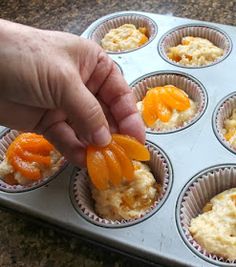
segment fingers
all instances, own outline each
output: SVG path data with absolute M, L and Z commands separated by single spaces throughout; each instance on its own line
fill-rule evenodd
M 24 131 L 30 131 L 34 129 L 36 124 L 40 121 L 40 119 L 44 113 L 44 109 L 39 108 L 16 103 L 0 98 L 0 124 L 5 126 L 11 128 Z
M 85 157 L 86 157 L 86 153 L 85 149 L 81 146 L 81 144 L 76 136 L 74 131 L 66 122 L 62 121 L 61 122 L 57 122 L 49 127 L 47 129 L 44 133 L 44 135 L 57 149 L 59 151 L 64 155 L 67 160 L 75 165 L 82 167 L 86 166 L 86 162 Z
M 131 90 L 126 82 L 115 65 L 116 64 L 112 64 L 112 69 L 99 90 L 99 96 L 104 103 L 109 107 L 114 118 L 115 119 L 121 133 L 130 135 L 136 137 L 139 141 L 144 142 L 145 140 L 145 128 L 142 120 L 137 110 L 135 100 Z
M 64 94 L 62 98 L 62 106 L 72 124 L 78 138 L 80 140 L 85 144 L 92 144 L 100 146 L 104 146 L 108 144 L 111 140 L 111 134 L 110 136 L 109 126 L 100 104 L 93 94 L 89 91 L 78 77 L 70 82 L 70 87 L 64 90 Z
M 113 65 L 114 63 L 110 57 L 103 51 L 101 51 L 98 55 L 97 63 L 95 68 L 89 79 L 86 84 L 86 87 L 95 95 L 101 87 L 104 82 L 110 74 L 113 68 Z

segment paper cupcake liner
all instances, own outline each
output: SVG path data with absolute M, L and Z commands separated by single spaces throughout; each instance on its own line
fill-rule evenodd
M 224 32 L 218 28 L 206 25 L 200 25 L 191 24 L 182 26 L 173 29 L 166 33 L 161 39 L 159 43 L 159 52 L 162 57 L 167 61 L 172 64 L 180 67 L 189 68 L 200 68 L 213 65 L 220 62 L 228 56 L 231 51 L 232 47 L 232 43 L 228 35 Z M 213 62 L 209 64 L 202 66 L 186 66 L 172 60 L 167 56 L 168 50 L 169 48 L 174 47 L 180 44 L 183 37 L 187 36 L 199 37 L 202 38 L 207 39 L 213 43 L 216 46 L 224 50 L 224 55 Z
M 177 220 L 180 233 L 186 243 L 197 255 L 214 264 L 226 263 L 225 267 L 226 266 L 231 266 L 236 263 L 236 258 L 234 261 L 220 257 L 216 255 L 209 253 L 198 244 L 193 238 L 189 230 L 191 219 L 197 217 L 201 213 L 203 208 L 213 197 L 222 192 L 226 190 L 231 188 L 236 187 L 236 164 L 226 164 L 224 165 L 219 165 L 208 169 L 195 176 L 185 187 L 182 192 L 178 200 L 177 211 Z
M 130 85 L 132 88 L 137 102 L 142 100 L 146 94 L 149 88 L 160 86 L 169 85 L 167 84 L 173 85 L 185 91 L 192 100 L 197 103 L 197 110 L 194 116 L 187 121 L 183 125 L 170 129 L 158 129 L 150 128 L 146 127 L 146 132 L 151 133 L 169 133 L 178 131 L 184 129 L 188 127 L 197 121 L 203 114 L 206 108 L 207 104 L 207 94 L 205 89 L 203 85 L 197 80 L 193 77 L 187 74 L 180 72 L 163 71 L 159 72 L 156 72 L 145 75 L 135 81 Z
M 102 22 L 90 33 L 89 38 L 101 45 L 101 41 L 108 32 L 112 29 L 118 28 L 119 27 L 125 24 L 132 24 L 136 26 L 136 28 L 143 27 L 147 28 L 148 36 L 149 40 L 143 45 L 137 48 L 128 50 L 115 52 L 116 51 L 105 51 L 108 53 L 117 54 L 121 53 L 130 52 L 139 49 L 144 46 L 150 43 L 155 37 L 157 33 L 157 26 L 155 22 L 151 19 L 150 18 L 143 15 L 137 14 L 121 14 L 123 15 L 118 15 L 107 19 Z
M 233 147 L 225 138 L 223 133 L 224 125 L 224 121 L 229 118 L 232 114 L 234 108 L 236 108 L 236 92 L 234 92 L 222 99 L 220 102 L 217 106 L 213 114 L 213 128 L 216 135 L 218 139 L 225 147 L 231 151 L 231 152 L 236 153 L 236 147 Z
M 169 160 L 163 151 L 155 145 L 149 142 L 146 145 L 151 155 L 151 160 L 147 163 L 150 168 L 152 173 L 157 181 L 162 187 L 161 191 L 157 199 L 151 207 L 140 217 L 135 219 L 125 220 L 110 220 L 102 218 L 96 214 L 94 207 L 94 201 L 91 194 L 90 180 L 87 173 L 85 169 L 81 170 L 75 169 L 71 179 L 70 194 L 73 205 L 80 215 L 81 215 L 87 220 L 94 224 L 105 227 L 123 227 L 135 224 L 149 217 L 155 213 L 163 204 L 167 197 L 171 188 L 172 182 L 172 169 Z
M 66 160 L 62 157 L 59 168 L 52 176 L 43 178 L 35 182 L 25 185 L 10 185 L 4 182 L 4 180 L 0 178 L 0 191 L 2 191 L 12 193 L 23 192 L 32 190 L 44 185 L 51 180 L 57 176 L 63 169 L 66 165 Z M 15 130 L 10 130 L 4 134 L 0 139 L 0 161 L 1 163 L 4 159 L 6 154 L 6 152 L 9 146 L 12 142 L 19 134 L 19 132 Z

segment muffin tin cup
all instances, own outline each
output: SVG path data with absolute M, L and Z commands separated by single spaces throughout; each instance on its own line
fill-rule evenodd
M 168 158 L 162 150 L 151 142 L 147 142 L 146 146 L 151 154 L 151 160 L 145 163 L 149 165 L 149 166 L 153 175 L 156 180 L 158 184 L 161 184 L 161 191 L 157 199 L 154 203 L 141 217 L 135 219 L 125 220 L 117 221 L 119 220 L 110 220 L 102 218 L 96 214 L 94 207 L 94 200 L 92 200 L 90 179 L 89 178 L 86 170 L 84 169 L 81 170 L 75 169 L 71 179 L 70 192 L 71 200 L 73 205 L 80 215 L 90 222 L 99 226 L 113 228 L 129 226 L 140 222 L 146 219 L 154 214 L 161 207 L 168 196 L 171 188 L 172 182 L 172 168 L 170 162 Z
M 219 29 L 215 27 L 207 25 L 197 24 L 186 24 L 188 25 L 183 25 L 175 28 L 166 33 L 161 39 L 158 46 L 159 48 L 159 52 L 162 58 L 168 62 L 176 66 L 186 68 L 199 68 L 208 67 L 220 62 L 227 57 L 230 53 L 232 49 L 232 41 L 226 33 Z M 216 46 L 224 50 L 224 55 L 217 59 L 212 63 L 200 66 L 191 65 L 187 66 L 174 61 L 170 59 L 167 55 L 169 48 L 174 47 L 180 44 L 183 37 L 187 37 L 185 36 L 190 36 L 203 38 L 208 40 L 212 42 Z
M 178 200 L 176 214 L 178 227 L 181 235 L 184 240 L 189 247 L 194 252 L 199 256 L 215 265 L 226 266 L 235 266 L 236 258 L 234 261 L 220 257 L 216 255 L 209 253 L 198 244 L 193 238 L 189 230 L 191 219 L 196 217 L 203 212 L 202 210 L 206 203 L 210 201 L 213 197 L 222 192 L 228 189 L 236 187 L 236 164 L 226 164 L 224 165 L 218 165 L 210 168 L 200 173 L 193 177 L 187 185 L 183 189 Z
M 130 85 L 132 88 L 137 102 L 142 100 L 146 94 L 149 88 L 160 86 L 169 85 L 173 85 L 185 91 L 192 100 L 197 103 L 197 109 L 195 115 L 183 124 L 183 125 L 169 129 L 158 129 L 150 128 L 146 127 L 146 132 L 154 134 L 170 133 L 178 131 L 186 128 L 190 126 L 198 120 L 203 114 L 207 106 L 207 93 L 204 87 L 200 82 L 190 75 L 185 73 L 180 72 L 168 71 L 159 71 L 161 72 L 156 72 L 145 75 L 135 81 Z
M 108 32 L 112 29 L 118 28 L 119 27 L 125 24 L 132 24 L 136 26 L 136 28 L 143 27 L 147 28 L 148 35 L 148 39 L 149 39 L 146 43 L 141 46 L 137 48 L 121 51 L 106 51 L 107 53 L 114 54 L 126 53 L 129 52 L 134 51 L 143 47 L 150 43 L 155 37 L 157 33 L 157 26 L 155 22 L 150 18 L 140 14 L 136 14 L 135 13 L 131 14 L 127 14 L 117 15 L 109 18 L 100 23 L 89 35 L 89 39 L 90 39 L 101 45 L 101 41 Z
M 66 165 L 66 160 L 62 157 L 60 161 L 60 165 L 57 171 L 51 176 L 43 178 L 39 180 L 26 185 L 10 185 L 4 182 L 4 180 L 0 178 L 0 191 L 2 191 L 10 193 L 16 193 L 28 191 L 35 189 L 43 185 L 44 185 L 57 176 L 63 169 Z M 2 162 L 5 157 L 7 149 L 12 142 L 19 134 L 19 132 L 15 130 L 9 130 L 4 133 L 0 139 L 0 162 Z
M 236 154 L 236 147 L 233 147 L 225 138 L 223 134 L 224 132 L 224 121 L 229 118 L 232 114 L 234 108 L 235 110 L 236 106 L 236 92 L 234 92 L 222 99 L 220 102 L 217 106 L 213 114 L 213 121 L 212 119 L 213 129 L 218 139 L 227 149 Z

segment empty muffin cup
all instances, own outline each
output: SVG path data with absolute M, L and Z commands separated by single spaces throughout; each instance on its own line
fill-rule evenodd
M 146 42 L 142 45 L 138 47 L 126 49 L 121 51 L 114 51 L 107 49 L 106 48 L 106 52 L 115 54 L 133 51 L 148 44 L 149 43 L 154 39 L 157 33 L 157 26 L 155 22 L 153 20 L 146 16 L 139 14 L 134 14 L 122 14 L 118 15 L 108 18 L 100 23 L 90 34 L 89 37 L 91 39 L 100 45 L 101 45 L 101 41 L 108 32 L 112 29 L 116 29 L 121 26 L 125 24 L 130 24 L 134 25 L 137 29 L 140 28 L 146 28 L 147 32 L 147 33 L 144 34 L 148 37 L 148 41 Z
M 225 147 L 231 151 L 231 152 L 236 153 L 236 132 L 235 130 L 235 135 L 231 136 L 234 138 L 230 139 L 233 141 L 228 140 L 228 142 L 225 137 L 226 132 L 225 125 L 225 121 L 231 117 L 233 113 L 233 110 L 236 109 L 236 92 L 234 92 L 222 99 L 217 106 L 213 114 L 213 123 L 212 123 L 215 134 L 218 139 Z M 232 119 L 232 128 L 234 123 L 236 128 L 236 117 L 234 121 L 234 119 Z
M 153 205 L 148 209 L 139 217 L 134 219 L 126 220 L 112 220 L 103 218 L 98 215 L 95 210 L 95 203 L 92 197 L 90 179 L 86 170 L 84 169 L 80 170 L 76 168 L 71 178 L 70 192 L 71 200 L 75 209 L 88 221 L 99 226 L 108 227 L 123 227 L 132 225 L 140 222 L 154 214 L 163 204 L 167 197 L 170 191 L 172 183 L 172 170 L 170 162 L 168 158 L 162 150 L 158 147 L 150 142 L 147 142 L 146 146 L 151 154 L 151 158 L 149 162 L 145 162 L 150 168 L 152 174 L 160 187 L 159 189 L 159 193 Z
M 195 104 L 195 111 L 188 116 L 186 121 L 180 120 L 175 123 L 167 123 L 158 125 L 154 128 L 146 127 L 146 131 L 149 133 L 169 133 L 181 130 L 191 125 L 197 121 L 203 114 L 207 106 L 207 94 L 205 89 L 203 85 L 196 79 L 190 75 L 185 73 L 172 71 L 162 71 L 158 72 L 154 72 L 143 76 L 134 81 L 131 85 L 137 103 L 141 101 L 142 101 L 147 92 L 149 88 L 151 88 L 168 85 L 172 85 L 184 91 L 188 96 Z M 139 110 L 141 109 L 138 103 L 137 105 Z
M 206 25 L 189 24 L 187 25 L 183 25 L 175 28 L 166 33 L 161 39 L 158 46 L 159 48 L 159 52 L 162 58 L 172 64 L 180 67 L 191 68 L 199 68 L 213 65 L 220 62 L 228 56 L 232 48 L 232 44 L 231 40 L 227 34 L 220 29 L 212 26 Z M 186 64 L 178 62 L 168 57 L 169 49 L 177 46 L 181 44 L 182 38 L 189 36 L 194 37 L 198 37 L 206 39 L 212 43 L 217 47 L 223 50 L 223 54 L 215 57 L 213 61 L 208 58 L 214 55 L 206 55 L 206 51 L 200 56 L 206 58 L 206 63 L 205 64 L 203 58 L 198 62 L 194 62 L 194 57 L 191 64 Z M 199 63 L 201 60 L 201 64 Z
M 231 264 L 236 263 L 236 259 L 232 260 L 216 255 L 210 253 L 200 246 L 193 238 L 191 233 L 189 229 L 191 222 L 191 220 L 201 214 L 203 208 L 213 197 L 222 192 L 229 189 L 236 187 L 236 164 L 226 164 L 212 167 L 199 173 L 191 179 L 189 183 L 184 187 L 178 199 L 177 207 L 176 212 L 178 228 L 181 235 L 185 242 L 193 252 L 204 259 L 214 264 L 222 266 L 232 266 Z M 206 227 L 205 225 L 202 227 Z
M 54 172 L 51 176 L 43 178 L 34 182 L 24 185 L 16 184 L 18 185 L 11 185 L 5 182 L 3 178 L 0 177 L 0 191 L 2 191 L 12 193 L 23 192 L 32 190 L 44 185 L 57 176 L 63 169 L 66 165 L 66 160 L 62 157 L 60 158 L 58 162 L 58 166 L 56 168 Z M 4 160 L 6 156 L 6 152 L 9 146 L 13 141 L 19 134 L 19 132 L 15 130 L 10 130 L 8 131 L 7 131 L 1 136 L 0 141 L 0 163 Z

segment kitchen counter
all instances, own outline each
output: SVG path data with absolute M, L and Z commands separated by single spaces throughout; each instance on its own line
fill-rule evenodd
M 216 0 L 202 0 L 198 1 L 192 0 L 149 0 L 143 1 L 127 0 L 123 1 L 113 0 L 99 0 L 95 1 L 91 0 L 76 1 L 72 0 L 55 0 L 49 1 L 35 0 L 30 1 L 0 0 L 0 6 L 1 18 L 8 19 L 17 22 L 45 29 L 68 31 L 76 34 L 80 34 L 95 20 L 104 15 L 114 12 L 126 10 L 132 10 L 143 11 L 201 20 L 233 25 L 236 25 L 236 0 L 232 1 Z M 0 267 L 7 267 L 93 267 L 91 266 L 99 267 L 144 266 L 143 263 L 136 262 L 125 256 L 121 256 L 115 253 L 108 252 L 103 249 L 80 240 L 58 232 L 24 218 L 20 217 L 16 214 L 4 211 L 0 211 Z

